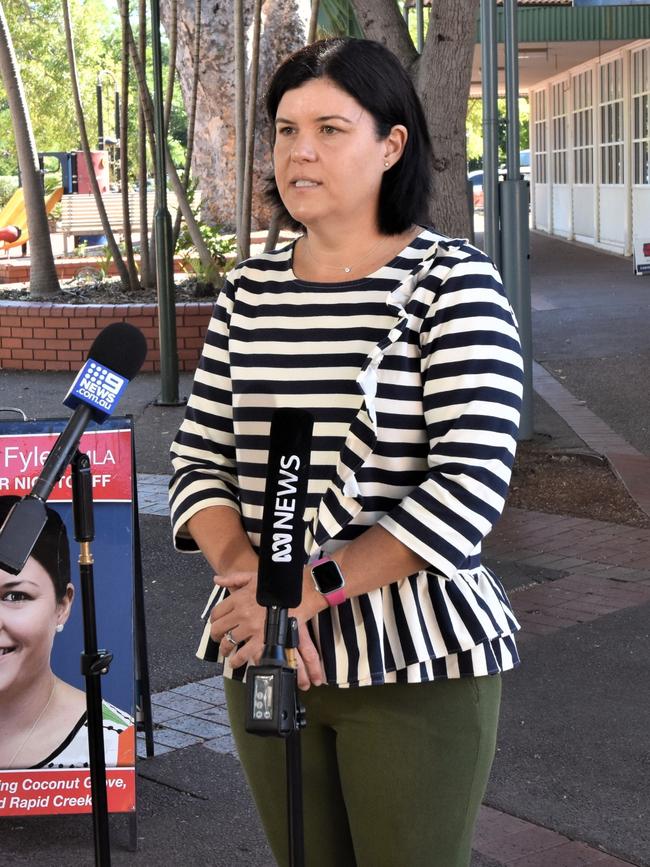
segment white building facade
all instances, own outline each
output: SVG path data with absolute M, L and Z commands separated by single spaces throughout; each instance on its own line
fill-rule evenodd
M 552 234 L 593 245 L 624 255 L 632 255 L 635 240 L 650 240 L 650 38 L 626 44 L 536 83 L 530 87 L 531 191 L 532 227 Z

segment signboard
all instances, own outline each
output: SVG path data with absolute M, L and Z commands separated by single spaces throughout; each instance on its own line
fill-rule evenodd
M 650 239 L 648 240 L 634 239 L 634 267 L 636 275 L 650 275 Z
M 49 742 L 30 742 L 30 727 L 39 732 L 44 727 L 34 727 L 34 712 L 25 721 L 25 740 L 8 768 L 0 768 L 0 817 L 92 812 L 85 709 L 85 681 L 80 672 L 80 657 L 83 650 L 83 625 L 77 560 L 79 547 L 74 538 L 70 468 L 53 489 L 47 505 L 60 515 L 67 529 L 74 597 L 62 632 L 46 623 L 47 628 L 18 622 L 16 611 L 30 612 L 29 595 L 9 591 L 0 595 L 3 618 L 0 643 L 4 665 L 0 667 L 0 716 L 3 699 L 25 693 L 27 708 L 31 681 L 22 669 L 28 654 L 17 653 L 28 644 L 21 637 L 27 630 L 46 667 L 49 663 L 57 713 L 43 736 Z M 98 644 L 115 656 L 108 673 L 101 678 L 108 801 L 109 812 L 135 811 L 135 749 L 134 562 L 134 546 L 132 429 L 130 419 L 118 418 L 106 421 L 101 427 L 92 426 L 81 438 L 80 450 L 88 454 L 92 466 L 95 528 L 95 540 L 92 544 Z M 25 496 L 31 489 L 65 421 L 53 420 L 30 422 L 0 421 L 0 495 Z M 14 635 L 4 622 L 12 615 Z M 0 580 L 8 581 L 8 573 L 0 572 Z M 26 759 L 21 767 L 21 750 Z

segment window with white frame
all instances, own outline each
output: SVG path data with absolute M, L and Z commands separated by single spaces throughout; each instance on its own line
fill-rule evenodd
M 535 162 L 535 183 L 547 183 L 547 146 L 546 123 L 547 119 L 546 110 L 546 91 L 542 90 L 534 93 L 534 118 Z
M 622 184 L 624 180 L 623 153 L 623 98 L 622 65 L 621 59 L 617 59 L 600 66 L 600 152 L 601 184 Z
M 565 184 L 567 180 L 567 124 L 566 101 L 566 83 L 562 81 L 552 86 L 551 95 L 552 119 L 552 147 L 553 183 L 558 184 Z
M 645 48 L 632 53 L 632 88 L 633 110 L 633 183 L 639 185 L 650 185 L 650 48 Z
M 592 93 L 593 87 L 592 70 L 587 70 L 572 77 L 572 102 L 574 183 L 579 184 L 593 184 L 593 98 Z

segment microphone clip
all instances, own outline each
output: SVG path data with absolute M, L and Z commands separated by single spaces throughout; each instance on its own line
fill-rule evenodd
M 287 609 L 272 607 L 267 610 L 265 645 L 260 665 L 249 667 L 247 673 L 247 694 L 245 728 L 247 732 L 264 736 L 287 737 L 305 725 L 305 713 L 298 701 L 295 650 L 298 644 L 298 631 L 296 619 L 287 617 Z

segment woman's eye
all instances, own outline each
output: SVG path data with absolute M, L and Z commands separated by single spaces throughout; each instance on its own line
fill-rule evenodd
M 293 127 L 283 126 L 285 127 L 280 127 L 278 130 L 278 134 L 281 136 L 286 136 L 290 135 L 293 131 Z
M 332 135 L 339 131 L 335 128 L 330 126 L 325 126 L 323 127 L 322 128 L 322 132 L 326 135 Z
M 32 598 L 27 594 L 20 591 L 9 591 L 2 595 L 2 601 L 11 602 L 21 602 Z

